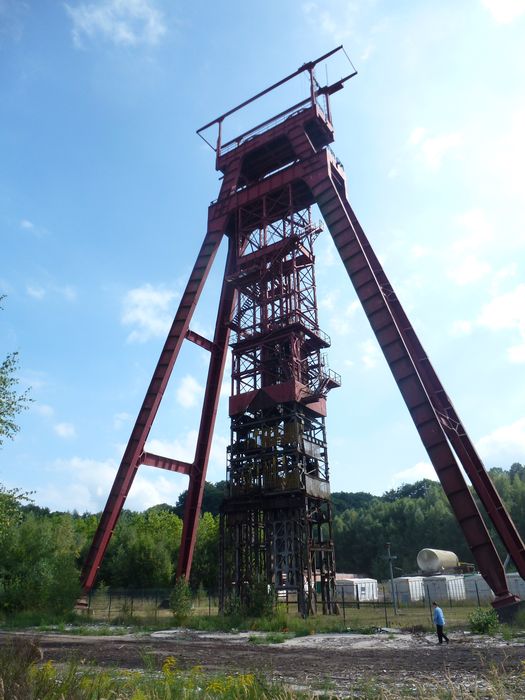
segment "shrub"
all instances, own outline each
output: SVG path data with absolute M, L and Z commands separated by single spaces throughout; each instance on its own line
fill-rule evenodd
M 175 584 L 170 597 L 170 607 L 175 617 L 179 619 L 183 619 L 189 615 L 192 607 L 192 595 L 188 584 L 184 577 L 180 577 Z
M 499 622 L 496 611 L 491 608 L 478 608 L 468 616 L 468 620 L 472 631 L 477 634 L 484 634 L 491 635 L 496 633 L 499 628 Z

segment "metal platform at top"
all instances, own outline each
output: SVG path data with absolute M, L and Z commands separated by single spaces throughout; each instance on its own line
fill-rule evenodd
M 314 60 L 301 65 L 297 70 L 199 128 L 196 133 L 216 152 L 217 161 L 216 166 L 218 170 L 222 170 L 222 157 L 258 136 L 265 133 L 285 121 L 308 110 L 320 109 L 326 123 L 331 124 L 330 106 L 328 96 L 343 88 L 345 82 L 357 75 L 357 71 L 348 57 L 342 45 L 341 45 Z M 297 77 L 308 72 L 310 89 L 309 96 L 230 140 L 223 142 L 223 124 L 227 118 Z M 352 72 L 329 84 L 321 86 L 315 77 L 314 68 L 339 52 L 343 52 L 352 68 Z M 217 137 L 215 146 L 204 136 L 205 132 L 217 125 Z M 323 96 L 325 97 L 325 109 L 322 111 L 317 99 Z

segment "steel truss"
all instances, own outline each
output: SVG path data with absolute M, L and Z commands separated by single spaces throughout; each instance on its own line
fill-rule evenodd
M 228 458 L 228 495 L 224 503 L 222 525 L 223 581 L 239 589 L 248 576 L 262 576 L 279 587 L 293 584 L 304 610 L 313 604 L 312 586 L 321 578 L 321 600 L 329 609 L 334 566 L 331 545 L 329 497 L 321 484 L 328 484 L 324 422 L 327 391 L 339 381 L 324 368 L 320 351 L 330 343 L 317 327 L 312 243 L 319 229 L 311 224 L 309 208 L 317 204 L 479 569 L 495 594 L 495 607 L 513 605 L 518 600 L 509 593 L 503 565 L 462 472 L 466 474 L 521 576 L 525 578 L 525 547 L 348 201 L 343 167 L 328 146 L 334 139 L 329 99 L 355 72 L 323 88 L 315 81 L 314 67 L 343 47 L 338 47 L 203 127 L 198 134 L 217 126 L 216 167 L 224 175 L 218 199 L 209 207 L 207 232 L 138 416 L 83 569 L 82 582 L 86 592 L 92 585 L 139 465 L 145 464 L 189 475 L 189 483 L 177 576 L 189 576 L 218 400 L 231 329 L 233 333 L 232 396 L 230 402 L 232 441 Z M 185 338 L 210 351 L 210 363 L 194 460 L 190 463 L 150 454 L 144 446 L 181 346 Z M 310 77 L 310 97 L 225 144 L 222 138 L 222 124 L 230 114 L 304 72 Z M 192 316 L 223 235 L 228 238 L 228 253 L 213 339 L 206 339 L 189 329 Z M 314 494 L 314 479 L 322 486 Z
M 294 600 L 303 615 L 317 610 L 317 600 L 325 614 L 335 610 L 335 574 L 325 422 L 325 395 L 329 389 L 339 385 L 338 375 L 327 370 L 320 350 L 329 346 L 329 339 L 318 327 L 313 244 L 321 228 L 312 225 L 310 209 L 297 210 L 294 200 L 294 189 L 289 185 L 260 197 L 257 220 L 252 211 L 241 210 L 237 219 L 238 261 L 236 271 L 228 280 L 235 287 L 237 301 L 232 322 L 232 395 L 230 400 L 231 442 L 228 452 L 227 482 L 228 488 L 221 515 L 221 607 L 233 595 L 248 602 L 255 583 L 263 583 Z

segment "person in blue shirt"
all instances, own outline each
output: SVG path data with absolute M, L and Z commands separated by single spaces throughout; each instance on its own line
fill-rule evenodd
M 433 610 L 433 621 L 436 626 L 437 633 L 439 644 L 442 644 L 444 639 L 447 644 L 449 643 L 449 639 L 443 630 L 445 624 L 445 620 L 444 615 L 442 609 L 438 606 L 437 602 L 432 602 Z

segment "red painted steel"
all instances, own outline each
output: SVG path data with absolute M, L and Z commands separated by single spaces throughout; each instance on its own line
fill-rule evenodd
M 235 298 L 233 277 L 243 273 L 232 234 L 236 218 L 261 205 L 276 192 L 293 187 L 296 210 L 318 204 L 366 314 L 480 570 L 497 597 L 496 605 L 507 605 L 517 600 L 509 593 L 501 561 L 456 460 L 457 456 L 521 575 L 525 578 L 525 547 L 390 284 L 347 199 L 343 167 L 327 147 L 334 139 L 328 98 L 356 73 L 320 88 L 313 75 L 314 65 L 342 48 L 338 48 L 319 59 L 305 64 L 297 71 L 198 130 L 198 134 L 217 123 L 216 167 L 225 174 L 218 199 L 209 209 L 207 233 L 137 419 L 82 572 L 83 589 L 90 590 L 139 464 L 147 464 L 190 475 L 177 575 L 189 576 L 226 354 Z M 145 443 L 184 338 L 210 351 L 210 363 L 194 463 L 190 464 L 144 452 Z M 222 144 L 222 125 L 225 117 L 305 71 L 310 77 L 310 97 L 226 144 Z M 213 342 L 188 329 L 190 320 L 223 235 L 231 236 Z M 272 251 L 254 251 L 253 258 L 271 256 Z M 324 111 L 316 100 L 322 95 L 326 101 Z M 319 413 L 324 416 L 325 406 L 319 398 Z M 276 255 L 288 242 L 275 245 Z M 249 395 L 237 397 L 238 403 L 249 399 Z
M 173 459 L 156 455 L 145 451 L 141 456 L 140 461 L 140 465 L 151 466 L 187 475 L 191 474 L 192 464 L 178 460 Z
M 496 595 L 495 605 L 507 605 L 517 600 L 509 591 L 502 563 L 482 518 L 449 445 L 442 422 L 437 414 L 418 370 L 418 365 L 427 356 L 414 354 L 415 343 L 409 346 L 405 341 L 404 332 L 398 326 L 398 319 L 393 314 L 389 304 L 394 298 L 391 286 L 385 287 L 377 277 L 386 279 L 377 259 L 370 260 L 370 245 L 359 226 L 346 198 L 344 173 L 328 151 L 326 178 L 312 182 L 312 190 L 351 280 L 421 438 L 475 559 L 480 571 Z M 416 336 L 412 328 L 412 341 Z
M 525 579 L 525 545 L 484 466 L 433 367 L 389 281 L 371 247 L 354 213 L 348 204 L 347 210 L 376 276 L 381 286 L 386 302 L 390 309 L 405 343 L 416 363 L 421 378 L 437 416 L 448 439 L 466 472 L 498 534 L 509 553 L 521 577 Z
M 189 579 L 198 526 L 206 475 L 223 375 L 228 349 L 228 341 L 230 333 L 229 324 L 235 299 L 235 289 L 226 280 L 233 271 L 236 263 L 236 249 L 234 241 L 229 238 L 229 247 L 213 342 L 215 349 L 211 356 L 197 442 L 196 452 L 184 509 L 183 528 L 177 568 L 177 579 L 181 576 Z
M 211 352 L 215 349 L 213 342 L 193 331 L 189 329 L 186 334 L 186 339 L 203 348 Z
M 131 435 L 96 532 L 81 573 L 81 582 L 84 590 L 89 591 L 92 587 L 117 521 L 132 484 L 144 450 L 145 443 L 159 406 L 181 346 L 187 332 L 192 315 L 224 233 L 224 220 L 218 219 L 209 227 L 165 343 Z

